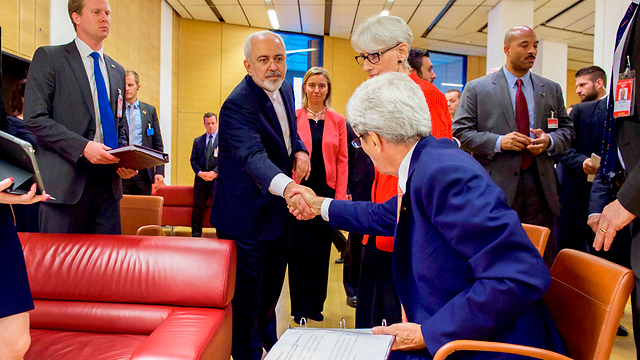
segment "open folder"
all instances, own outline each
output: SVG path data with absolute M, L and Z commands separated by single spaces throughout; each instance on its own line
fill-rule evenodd
M 159 151 L 145 147 L 136 145 L 131 145 L 108 150 L 107 152 L 119 158 L 120 162 L 110 165 L 115 168 L 127 168 L 136 170 L 140 170 L 149 168 L 168 163 L 169 161 L 169 155 Z
M 331 360 L 338 359 L 361 360 L 384 360 L 388 358 L 394 339 L 393 335 L 374 335 L 371 329 L 347 329 L 309 328 L 305 326 L 296 328 L 289 328 L 279 339 L 266 356 L 265 360 Z

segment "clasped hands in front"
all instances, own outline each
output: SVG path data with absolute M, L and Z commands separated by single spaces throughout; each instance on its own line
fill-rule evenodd
M 545 133 L 542 129 L 530 129 L 530 132 L 536 136 L 536 138 L 531 138 L 528 136 L 518 132 L 512 132 L 503 136 L 500 141 L 500 146 L 502 150 L 522 151 L 528 149 L 532 154 L 537 155 L 541 153 L 550 146 L 550 140 L 549 135 Z
M 308 220 L 313 218 L 317 215 L 320 215 L 322 203 L 325 198 L 317 196 L 311 188 L 298 184 L 292 181 L 287 185 L 283 194 L 288 206 L 290 213 L 294 215 L 299 220 Z

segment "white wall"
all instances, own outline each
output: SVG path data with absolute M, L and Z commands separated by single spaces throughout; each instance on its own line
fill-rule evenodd
M 172 50 L 173 41 L 172 37 L 173 33 L 173 8 L 165 1 L 162 2 L 161 11 L 161 39 L 160 80 L 159 120 L 162 134 L 164 148 L 166 153 L 171 153 L 172 145 L 172 60 L 173 48 Z M 171 185 L 171 157 L 175 154 L 170 154 L 170 162 L 165 167 L 165 184 Z

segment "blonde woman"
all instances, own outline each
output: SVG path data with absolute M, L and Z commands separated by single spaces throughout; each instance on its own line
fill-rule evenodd
M 301 184 L 310 187 L 320 196 L 333 196 L 337 199 L 346 199 L 348 174 L 347 136 L 345 118 L 330 109 L 331 83 L 327 70 L 313 66 L 305 75 L 303 81 L 303 94 L 302 107 L 296 111 L 298 133 L 310 155 L 311 171 Z M 327 292 L 328 273 L 332 230 L 321 218 L 305 222 L 294 222 L 291 235 L 289 269 L 289 278 L 291 301 L 291 314 L 298 324 L 301 317 L 319 321 L 323 320 L 322 311 Z

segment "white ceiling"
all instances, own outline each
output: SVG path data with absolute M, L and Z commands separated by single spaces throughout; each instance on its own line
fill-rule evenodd
M 430 50 L 469 55 L 486 55 L 486 27 L 489 12 L 500 0 L 394 0 L 389 13 L 407 21 L 414 34 L 414 46 Z M 280 25 L 280 30 L 317 35 L 326 35 L 348 39 L 353 29 L 370 16 L 381 12 L 388 0 L 272 0 Z M 573 70 L 592 64 L 593 56 L 595 9 L 595 0 L 534 0 L 534 26 L 539 39 L 568 43 L 568 67 Z M 270 28 L 265 0 L 167 0 L 180 16 L 184 18 L 266 28 Z M 446 9 L 448 3 L 452 3 L 426 37 L 422 37 L 441 12 Z M 325 9 L 331 9 L 329 24 L 325 23 Z

